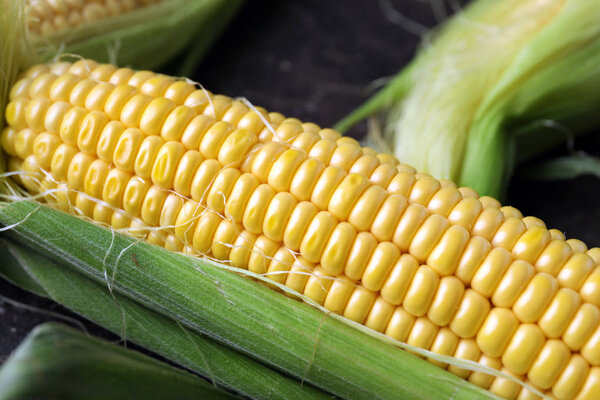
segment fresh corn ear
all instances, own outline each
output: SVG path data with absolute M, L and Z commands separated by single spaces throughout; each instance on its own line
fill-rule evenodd
M 374 115 L 380 123 L 380 129 L 372 129 L 373 138 L 381 138 L 401 160 L 437 177 L 449 179 L 473 188 L 483 194 L 497 197 L 503 193 L 515 164 L 538 155 L 565 142 L 571 137 L 599 126 L 600 80 L 600 26 L 597 22 L 600 11 L 600 3 L 596 1 L 558 0 L 539 1 L 535 0 L 477 0 L 471 2 L 427 37 L 415 59 L 384 89 L 337 125 L 343 131 L 362 119 Z
M 31 65 L 32 54 L 42 61 L 54 60 L 62 53 L 74 54 L 107 62 L 116 62 L 138 68 L 157 68 L 178 54 L 182 60 L 178 74 L 190 74 L 211 44 L 225 27 L 242 4 L 241 0 L 54 0 L 0 0 L 0 6 L 3 10 L 2 21 L 4 32 L 0 39 L 0 47 L 26 47 L 24 54 L 9 57 L 0 61 L 0 69 L 6 70 L 6 64 Z
M 179 252 L 209 257 L 278 281 L 328 309 L 400 341 L 444 355 L 475 361 L 510 374 L 544 393 L 563 399 L 592 399 L 600 396 L 600 252 L 545 226 L 543 222 L 468 189 L 418 173 L 387 155 L 379 154 L 334 131 L 251 106 L 246 102 L 214 94 L 185 81 L 154 73 L 83 61 L 34 66 L 13 86 L 5 115 L 8 123 L 0 138 L 3 149 L 10 157 L 9 170 L 19 172 L 18 180 L 29 192 L 62 209 L 146 238 L 149 242 Z M 512 381 L 441 364 L 454 373 L 506 398 L 528 398 L 536 396 Z
M 127 0 L 123 1 L 113 0 L 94 0 L 90 1 L 76 0 L 26 0 L 26 11 L 28 15 L 28 27 L 30 32 L 35 35 L 48 35 L 69 29 L 75 28 L 85 24 L 101 20 L 110 17 L 120 15 L 139 8 L 161 1 L 169 1 L 167 0 Z

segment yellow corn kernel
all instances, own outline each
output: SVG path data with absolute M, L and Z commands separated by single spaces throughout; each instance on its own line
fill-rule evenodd
M 399 221 L 393 236 L 393 242 L 404 252 L 408 250 L 412 240 L 418 230 L 429 214 L 426 208 L 420 205 L 414 204 L 410 204 L 406 208 Z
M 489 252 L 481 265 L 475 273 L 471 282 L 471 287 L 484 296 L 490 298 L 494 292 L 511 261 L 510 253 L 506 250 L 498 247 L 493 249 Z
M 512 337 L 505 351 L 502 356 L 503 365 L 512 372 L 518 374 L 523 374 L 527 372 L 534 361 L 536 356 L 544 344 L 545 340 L 544 335 L 537 325 L 533 324 L 521 324 Z
M 561 336 L 579 307 L 581 300 L 580 296 L 576 292 L 571 289 L 565 288 L 561 288 L 556 294 L 538 322 L 538 324 L 544 333 L 549 338 L 557 338 Z
M 519 260 L 515 260 L 508 268 L 497 287 L 492 296 L 492 303 L 498 307 L 512 307 L 514 303 L 522 292 L 533 276 L 535 272 L 533 266 L 525 261 Z
M 431 266 L 438 274 L 444 276 L 453 274 L 458 266 L 459 261 L 468 242 L 469 238 L 469 234 L 466 229 L 459 225 L 455 225 L 448 228 L 438 243 L 429 254 L 427 261 L 427 265 Z
M 326 309 L 338 314 L 342 314 L 351 296 L 356 285 L 354 282 L 343 276 L 332 280 L 332 281 L 328 292 L 324 300 L 323 305 Z
M 381 241 L 391 241 L 395 234 L 394 232 L 403 212 L 406 208 L 408 203 L 402 196 L 391 194 L 383 202 L 376 215 L 371 225 L 370 230 L 377 239 Z
M 581 354 L 591 365 L 596 366 L 600 365 L 600 325 L 591 335 L 588 339 L 585 344 L 581 349 Z
M 425 177 L 418 179 L 413 185 L 410 192 L 409 199 L 411 202 L 419 204 L 426 206 L 435 193 L 439 191 L 441 186 L 439 181 L 429 176 L 425 176 Z
M 526 230 L 526 226 L 521 219 L 513 217 L 507 217 L 495 233 L 491 241 L 493 246 L 497 247 L 501 247 L 508 250 L 512 249 L 519 238 Z
M 414 322 L 411 329 L 407 339 L 406 343 L 413 346 L 429 350 L 432 345 L 437 334 L 439 328 L 425 317 L 418 317 Z
M 533 264 L 541 253 L 542 251 L 550 240 L 550 234 L 547 229 L 537 226 L 533 226 L 526 231 L 518 240 L 512 249 L 512 253 L 514 257 L 528 262 Z
M 489 208 L 484 208 L 477 218 L 475 222 L 471 231 L 473 235 L 480 236 L 484 238 L 489 241 L 493 238 L 493 236 L 504 219 L 504 214 L 496 208 L 491 207 Z
M 344 267 L 352 245 L 357 233 L 355 228 L 349 222 L 340 222 L 334 229 L 325 247 L 321 261 L 321 265 L 326 272 L 331 275 L 341 275 L 344 271 Z M 279 224 L 279 215 L 283 214 L 283 218 L 286 223 L 285 216 L 288 215 L 285 212 L 277 214 L 273 213 L 273 224 Z M 270 220 L 268 215 L 265 218 L 265 224 Z M 283 231 L 280 235 L 283 236 Z
M 589 303 L 585 303 L 580 306 L 563 335 L 563 339 L 565 342 L 572 350 L 577 351 L 581 349 L 596 328 L 600 322 L 600 311 L 595 307 Z
M 198 151 L 193 150 L 189 150 L 184 153 L 176 167 L 173 182 L 173 188 L 175 191 L 183 196 L 191 196 L 191 186 L 194 174 L 199 166 L 204 160 L 202 156 Z
M 158 225 L 160 214 L 162 210 L 164 201 L 165 201 L 168 194 L 165 190 L 156 186 L 151 186 L 147 193 L 142 204 L 140 215 L 143 221 L 150 225 L 154 226 Z
M 300 246 L 306 230 L 313 217 L 317 214 L 318 210 L 314 203 L 303 201 L 298 203 L 292 212 L 285 228 L 283 239 L 285 246 L 295 251 L 300 250 Z
M 208 190 L 214 179 L 222 168 L 220 164 L 215 160 L 208 159 L 203 161 L 197 169 L 192 180 L 191 189 L 191 196 L 196 201 L 205 201 L 207 196 Z
M 83 187 L 85 193 L 95 198 L 101 197 L 103 186 L 107 176 L 109 169 L 109 165 L 104 161 L 99 159 L 95 159 L 90 165 L 86 174 Z
M 409 172 L 399 172 L 394 175 L 387 186 L 387 191 L 393 194 L 401 195 L 404 197 L 408 197 L 413 186 L 416 181 L 414 174 Z
M 471 338 L 475 336 L 488 313 L 490 309 L 489 301 L 484 297 L 472 289 L 467 289 L 455 315 L 449 325 L 453 332 L 462 338 Z
M 363 273 L 361 280 L 363 286 L 370 290 L 377 291 L 381 290 L 382 287 L 389 272 L 400 256 L 400 251 L 395 244 L 388 242 L 380 242 L 375 249 Z
M 268 184 L 262 184 L 257 187 L 252 194 L 249 199 L 242 219 L 244 227 L 251 232 L 257 234 L 262 233 L 262 222 L 266 213 L 269 203 L 276 193 Z M 231 170 L 231 173 L 239 177 L 239 170 L 229 168 L 226 170 Z M 226 199 L 228 198 L 230 189 L 223 193 Z M 291 217 L 288 226 L 292 222 Z M 312 262 L 309 258 L 308 260 Z
M 151 186 L 149 181 L 136 177 L 134 177 L 127 182 L 123 192 L 123 209 L 128 213 L 134 216 L 139 216 L 141 212 L 142 204 L 147 193 Z M 115 181 L 111 181 L 110 184 L 106 184 L 107 196 L 112 198 L 111 193 L 116 193 L 120 192 L 121 182 Z M 117 183 L 117 188 L 112 186 Z M 114 198 L 116 202 L 118 199 Z M 114 197 L 118 197 L 118 193 L 117 195 Z
M 483 210 L 481 203 L 477 198 L 469 197 L 464 197 L 454 208 L 453 208 L 448 217 L 451 224 L 460 225 L 470 231 Z
M 550 389 L 566 365 L 571 355 L 570 351 L 566 345 L 561 341 L 554 339 L 546 341 L 528 372 L 528 377 L 535 386 L 544 389 Z
M 533 277 L 525 289 L 514 304 L 513 309 L 518 318 L 523 322 L 535 322 L 539 319 L 554 295 L 558 289 L 558 284 L 555 278 L 550 275 L 543 273 L 539 273 Z
M 349 174 L 344 178 L 331 197 L 328 207 L 329 212 L 339 220 L 343 221 L 348 219 L 348 218 L 359 198 L 369 185 L 369 181 L 365 176 L 358 174 Z
M 489 389 L 492 393 L 505 399 L 511 400 L 516 399 L 522 387 L 521 385 L 513 380 L 508 379 L 503 377 L 498 377 L 494 379 L 494 380 Z M 523 380 L 523 376 L 513 373 L 509 370 L 505 368 L 501 368 L 501 372 L 503 372 L 519 380 Z
M 256 177 L 249 173 L 244 173 L 238 177 L 234 184 L 230 194 L 226 200 L 225 211 L 226 215 L 234 221 L 239 223 L 243 221 L 244 212 L 250 198 L 260 183 Z M 282 196 L 283 194 L 279 192 L 272 200 L 268 207 L 263 225 L 263 230 L 268 237 L 274 240 L 282 241 L 280 237 L 276 238 L 270 237 L 274 234 L 272 232 L 275 228 L 271 226 L 276 223 L 276 226 L 281 226 L 283 230 L 287 222 L 287 218 L 282 218 L 274 222 L 272 215 L 276 212 L 283 212 L 283 207 L 288 204 L 282 200 L 288 196 Z M 181 162 L 179 168 L 181 167 Z
M 307 281 L 303 294 L 317 303 L 323 305 L 328 296 L 328 292 L 335 281 L 320 268 L 315 268 Z M 343 307 L 339 312 L 341 315 L 348 306 L 350 297 L 354 295 L 354 287 L 352 286 L 347 300 L 344 302 Z M 360 294 L 355 299 L 355 305 L 360 307 Z M 368 311 L 369 310 L 364 311 L 365 316 Z M 360 311 L 358 308 L 354 311 Z
M 103 200 L 112 205 L 119 208 L 123 208 L 123 199 L 127 185 L 131 182 L 132 176 L 130 173 L 114 168 L 108 171 L 102 190 L 102 194 L 101 196 Z M 149 183 L 144 186 L 149 188 Z
M 477 345 L 475 341 L 471 339 L 461 339 L 458 344 L 453 356 L 456 358 L 461 359 L 473 361 L 477 361 L 481 357 L 481 352 Z M 460 368 L 453 365 L 448 366 L 448 371 L 466 380 L 471 374 L 471 370 Z
M 453 276 L 447 276 L 440 279 L 437 290 L 427 313 L 428 318 L 437 325 L 444 326 L 450 322 L 459 305 L 465 291 L 464 284 L 457 278 Z
M 378 297 L 373 304 L 371 309 L 365 322 L 365 326 L 379 332 L 383 332 L 388 324 L 389 320 L 390 320 L 395 309 L 395 307 L 389 303 L 385 301 L 382 297 Z
M 579 292 L 583 300 L 590 303 L 595 305 L 596 307 L 600 307 L 600 300 L 598 294 L 600 290 L 600 269 L 597 265 L 589 275 L 583 284 Z
M 584 358 L 577 354 L 573 354 L 555 383 L 552 390 L 552 394 L 559 400 L 571 399 L 575 397 L 585 382 L 590 368 Z
M 424 315 L 427 311 L 435 293 L 439 280 L 439 276 L 430 267 L 423 265 L 417 269 L 404 298 L 403 303 L 404 308 L 413 315 L 418 316 Z
M 494 376 L 485 372 L 473 371 L 470 375 L 468 379 L 470 382 L 485 389 L 488 389 L 494 381 Z M 490 368 L 496 369 L 500 369 L 502 364 L 499 359 L 490 357 L 484 354 L 482 354 L 477 362 L 477 363 Z
M 397 307 L 394 312 L 390 320 L 386 329 L 385 334 L 399 341 L 406 342 L 414 324 L 417 318 L 413 316 L 400 307 Z
M 577 291 L 581 286 L 594 267 L 595 264 L 593 259 L 583 252 L 575 252 L 566 262 L 560 270 L 557 276 L 558 281 L 560 286 L 570 288 Z
M 564 241 L 560 240 L 551 240 L 536 261 L 535 266 L 538 271 L 548 273 L 554 276 L 556 276 L 562 266 L 571 255 L 572 253 L 571 247 Z
M 362 287 L 356 287 L 352 293 L 344 310 L 343 316 L 347 318 L 362 324 L 366 319 L 369 314 L 377 296 L 375 293 Z
M 471 237 L 462 255 L 455 273 L 464 283 L 470 283 L 476 271 L 487 255 L 491 248 L 490 243 L 481 237 L 476 236 Z
M 315 263 L 319 262 L 323 253 L 325 246 L 337 224 L 337 220 L 332 215 L 327 212 L 321 211 L 314 216 L 309 225 L 303 237 L 300 247 L 300 251 L 303 257 L 309 261 Z
M 113 162 L 117 167 L 133 173 L 136 159 L 136 155 L 144 137 L 143 133 L 138 128 L 127 128 L 120 136 L 115 146 L 115 149 L 113 155 Z
M 439 330 L 429 350 L 440 355 L 451 356 L 454 354 L 456 349 L 458 345 L 459 339 L 448 327 L 444 327 Z M 446 368 L 447 364 L 436 360 L 432 358 L 428 358 L 428 362 L 429 361 L 437 365 L 442 368 Z
M 514 314 L 510 309 L 497 307 L 490 311 L 477 334 L 477 343 L 482 351 L 489 356 L 494 357 L 500 357 L 503 353 L 511 338 L 517 329 L 519 322 Z

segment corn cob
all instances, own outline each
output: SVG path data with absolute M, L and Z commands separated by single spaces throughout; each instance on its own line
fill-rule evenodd
M 388 155 L 379 154 L 335 132 L 200 89 L 193 84 L 167 76 L 84 61 L 34 66 L 13 86 L 6 112 L 7 125 L 0 139 L 4 151 L 11 156 L 8 169 L 24 172 L 18 179 L 31 193 L 41 193 L 48 203 L 114 227 L 145 236 L 151 243 L 195 255 L 204 255 L 268 277 L 299 292 L 328 309 L 396 339 L 437 353 L 475 361 L 510 374 L 557 399 L 592 399 L 600 396 L 600 248 L 588 249 L 585 244 L 546 227 L 543 222 L 465 188 L 421 174 Z M 505 398 L 534 399 L 536 395 L 510 380 L 433 362 Z
M 29 31 L 35 35 L 49 35 L 58 32 L 77 27 L 83 24 L 93 22 L 108 17 L 119 15 L 148 5 L 161 0 L 93 0 L 89 1 L 77 0 L 27 0 L 28 14 L 28 23 Z

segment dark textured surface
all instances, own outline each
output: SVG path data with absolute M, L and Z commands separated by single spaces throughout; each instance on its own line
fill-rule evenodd
M 328 2 L 316 0 L 278 1 L 257 1 L 247 3 L 228 30 L 217 43 L 193 78 L 214 92 L 235 96 L 244 96 L 257 105 L 324 126 L 332 125 L 367 98 L 370 93 L 368 87 L 375 80 L 392 75 L 411 58 L 418 44 L 418 37 L 389 21 L 391 14 L 382 12 L 379 1 Z M 508 203 L 520 209 L 527 215 L 535 215 L 545 220 L 548 225 L 566 232 L 567 236 L 581 238 L 590 246 L 600 245 L 598 224 L 600 220 L 600 182 L 596 178 L 586 177 L 564 182 L 537 182 L 517 177 L 509 189 Z M 19 309 L 0 300 L 0 361 L 4 360 L 33 327 L 41 322 L 55 319 L 43 313 Z M 0 278 L 0 295 L 52 312 L 65 312 L 60 306 L 22 291 Z M 423 25 L 431 26 L 437 21 L 429 2 L 417 0 L 402 1 L 396 0 L 393 6 Z M 600 141 L 595 137 L 576 142 L 576 147 L 599 153 Z M 113 339 L 116 337 L 86 323 L 90 332 Z M 353 131 L 353 135 L 361 135 L 360 127 Z

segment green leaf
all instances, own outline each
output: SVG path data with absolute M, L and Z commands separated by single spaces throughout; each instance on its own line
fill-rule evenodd
M 146 399 L 150 400 L 221 399 L 235 399 L 232 395 L 216 388 L 200 378 L 139 353 L 83 334 L 73 329 L 54 323 L 48 323 L 35 328 L 0 368 L 0 400 L 15 400 L 29 398 L 58 399 L 63 400 Z
M 31 202 L 24 201 L 7 205 L 0 212 L 0 221 L 6 225 L 21 222 L 7 233 L 60 263 L 67 265 L 87 277 L 136 302 L 174 319 L 192 331 L 202 333 L 247 355 L 264 362 L 290 375 L 344 398 L 384 399 L 389 398 L 420 399 L 475 399 L 493 397 L 488 392 L 469 383 L 372 335 L 356 329 L 337 318 L 282 295 L 253 281 L 233 273 L 222 266 L 200 259 L 195 259 L 119 235 L 76 218 Z
M 579 155 L 560 157 L 539 162 L 529 166 L 524 166 L 519 172 L 523 175 L 532 178 L 542 180 L 573 179 L 583 175 L 591 175 L 600 178 L 600 160 L 599 158 L 583 154 Z
M 201 334 L 186 328 L 178 322 L 141 305 L 114 291 L 110 292 L 106 285 L 94 282 L 75 271 L 16 243 L 7 241 L 1 255 L 0 274 L 17 284 L 24 283 L 23 288 L 32 290 L 31 282 L 35 282 L 33 287 L 41 287 L 47 296 L 77 313 L 119 335 L 127 341 L 131 341 L 206 377 L 217 385 L 225 387 L 253 398 L 261 399 L 324 399 L 329 397 L 309 385 L 302 385 L 297 381 L 284 376 L 245 356 L 213 341 Z M 15 270 L 19 269 L 30 278 L 26 281 L 15 279 Z

